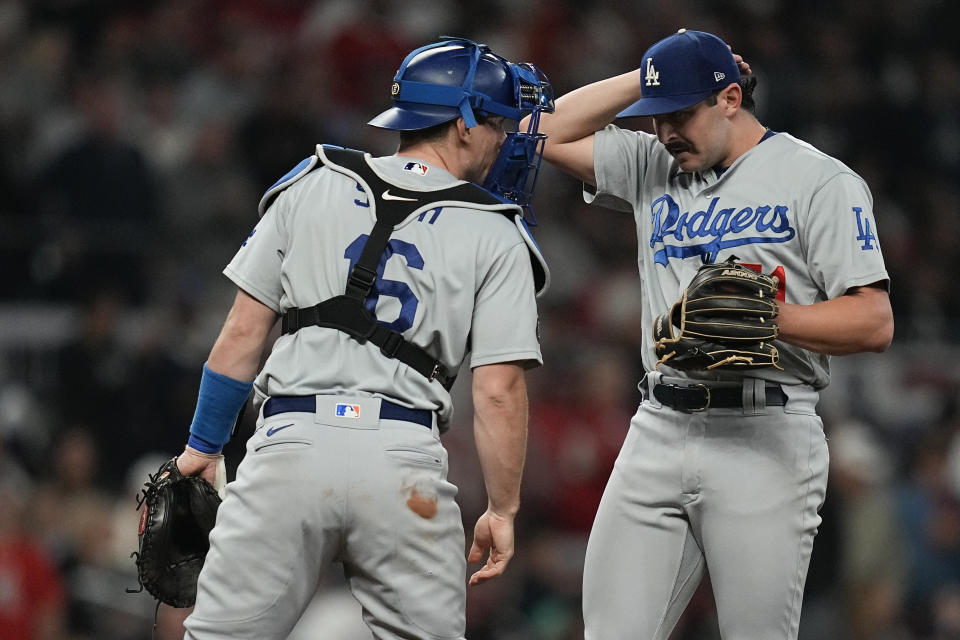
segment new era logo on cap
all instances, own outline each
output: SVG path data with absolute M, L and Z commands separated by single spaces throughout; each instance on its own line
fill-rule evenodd
M 730 49 L 723 40 L 709 33 L 684 29 L 680 29 L 677 33 L 661 40 L 650 47 L 644 55 L 642 98 L 616 116 L 621 117 L 665 114 L 690 107 L 730 84 L 739 80 L 741 73 Z

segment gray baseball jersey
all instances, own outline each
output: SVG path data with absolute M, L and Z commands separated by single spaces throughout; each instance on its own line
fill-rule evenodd
M 529 245 L 515 223 L 503 215 L 466 208 L 433 206 L 409 216 L 391 235 L 387 260 L 375 286 L 376 317 L 437 358 L 451 371 L 456 371 L 469 353 L 471 367 L 507 361 L 542 362 L 536 331 L 537 315 Z M 312 172 L 281 193 L 224 272 L 238 286 L 277 312 L 290 307 L 306 308 L 343 292 L 350 268 L 357 259 L 375 220 L 368 197 L 353 179 L 326 167 Z M 279 338 L 255 383 L 259 395 L 307 395 L 315 393 L 358 393 L 391 399 L 412 408 L 437 410 L 444 424 L 453 412 L 449 392 L 394 359 L 385 358 L 376 345 L 358 343 L 338 330 L 312 327 Z M 444 170 L 397 156 L 374 158 L 372 164 L 384 179 L 403 188 L 421 191 L 436 190 L 462 183 Z
M 639 267 L 643 292 L 643 364 L 648 371 L 654 369 L 652 326 L 654 318 L 669 311 L 702 263 L 722 262 L 730 256 L 781 279 L 780 298 L 794 304 L 810 304 L 842 295 L 847 289 L 888 279 L 876 234 L 872 197 L 864 180 L 842 163 L 786 133 L 774 134 L 736 160 L 719 178 L 712 170 L 695 173 L 679 172 L 671 156 L 653 135 L 610 126 L 595 136 L 597 195 L 586 194 L 588 201 L 635 213 L 638 233 Z M 772 369 L 762 372 L 763 378 L 787 384 L 806 383 L 819 390 L 829 382 L 828 357 L 778 341 L 783 371 Z M 710 378 L 735 378 L 737 374 L 719 373 Z M 662 367 L 666 371 L 684 378 L 687 374 Z
M 438 437 L 453 408 L 447 389 L 367 343 L 361 344 L 336 329 L 308 326 L 278 339 L 255 383 L 260 397 L 297 402 L 275 413 L 264 403 L 245 456 L 221 506 L 199 583 L 197 605 L 185 624 L 187 640 L 285 638 L 313 597 L 320 577 L 332 562 L 340 562 L 373 636 L 379 639 L 437 638 L 462 639 L 465 626 L 465 539 L 454 485 L 447 480 L 447 454 Z M 541 362 L 534 286 L 545 287 L 548 279 L 534 243 L 519 220 L 471 203 L 436 202 L 429 192 L 463 183 L 441 168 L 401 157 L 371 158 L 371 166 L 385 181 L 423 194 L 424 204 L 394 228 L 372 290 L 377 318 L 454 371 L 469 357 L 471 367 L 517 361 L 532 367 Z M 306 308 L 343 293 L 349 272 L 375 222 L 369 195 L 354 176 L 327 163 L 322 168 L 304 165 L 288 181 L 224 272 L 242 289 L 278 313 L 290 307 Z M 434 416 L 423 421 L 403 418 L 411 414 Z
M 667 639 L 708 566 L 723 638 L 796 639 L 804 582 L 827 483 L 828 453 L 821 422 L 815 411 L 818 391 L 829 382 L 828 357 L 777 341 L 784 370 L 763 369 L 744 374 L 675 371 L 663 364 L 656 369 L 652 333 L 653 318 L 668 312 L 701 265 L 730 258 L 781 279 L 780 300 L 808 305 L 844 294 L 849 288 L 887 280 L 874 222 L 871 194 L 863 180 L 843 164 L 786 133 L 771 134 L 723 171 L 682 172 L 656 136 L 609 126 L 596 134 L 594 145 L 596 192 L 585 192 L 586 200 L 634 213 L 637 225 L 642 299 L 643 363 L 648 373 L 641 385 L 646 397 L 633 420 L 596 515 L 585 559 L 583 605 L 587 640 Z M 735 388 L 744 406 L 687 413 L 664 406 L 652 391 L 659 384 L 691 385 L 696 383 Z M 778 382 L 787 399 L 785 406 L 766 406 L 765 386 Z

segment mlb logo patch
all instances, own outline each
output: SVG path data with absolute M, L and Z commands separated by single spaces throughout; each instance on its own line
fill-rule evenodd
M 358 419 L 360 416 L 360 406 L 346 403 L 337 403 L 335 409 L 335 414 L 337 417 Z
M 420 175 L 424 175 L 428 172 L 428 167 L 418 162 L 408 162 L 403 169 L 406 171 L 415 172 Z

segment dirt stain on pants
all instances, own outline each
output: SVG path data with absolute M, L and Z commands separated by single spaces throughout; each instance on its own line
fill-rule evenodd
M 438 501 L 436 496 L 425 496 L 418 492 L 416 488 L 412 488 L 409 497 L 406 502 L 409 509 L 419 516 L 425 519 L 431 519 L 436 516 L 438 509 Z

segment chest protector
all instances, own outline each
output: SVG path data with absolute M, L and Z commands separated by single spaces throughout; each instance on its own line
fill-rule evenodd
M 457 376 L 427 352 L 379 322 L 364 305 L 377 279 L 377 267 L 396 225 L 418 211 L 444 206 L 462 207 L 502 214 L 514 220 L 530 250 L 538 296 L 545 291 L 549 283 L 549 273 L 542 255 L 522 219 L 522 211 L 517 205 L 501 199 L 473 183 L 464 182 L 452 187 L 430 191 L 418 191 L 401 188 L 384 180 L 368 164 L 366 154 L 360 151 L 327 145 L 318 145 L 317 154 L 304 160 L 266 192 L 258 206 L 261 217 L 279 193 L 318 166 L 325 165 L 356 180 L 370 199 L 376 222 L 347 280 L 344 293 L 307 308 L 289 308 L 282 313 L 282 334 L 287 335 L 309 326 L 319 326 L 340 330 L 362 344 L 368 341 L 377 346 L 385 356 L 399 360 L 431 381 L 436 380 L 449 390 Z M 389 190 L 391 199 L 381 197 Z

